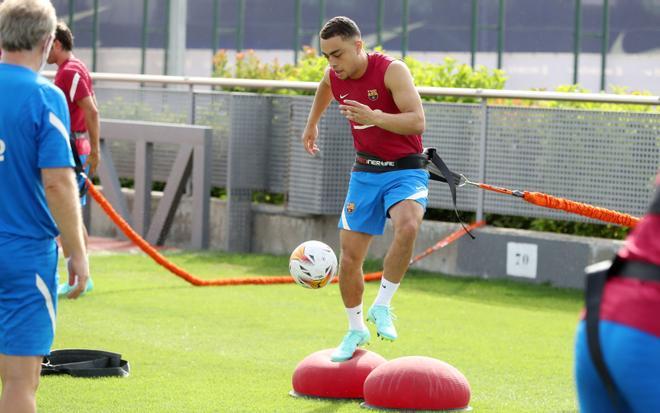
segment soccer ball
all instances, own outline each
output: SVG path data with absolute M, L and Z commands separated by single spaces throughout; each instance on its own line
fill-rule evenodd
M 332 281 L 337 272 L 337 258 L 332 248 L 322 242 L 313 240 L 304 242 L 295 248 L 290 257 L 289 266 L 290 274 L 297 283 L 306 288 L 318 289 L 324 287 Z

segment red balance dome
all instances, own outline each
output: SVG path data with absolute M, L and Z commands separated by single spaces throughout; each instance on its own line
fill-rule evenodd
M 468 407 L 470 396 L 470 386 L 464 375 L 454 367 L 447 363 L 433 358 L 417 356 L 411 356 L 394 359 L 379 366 L 369 375 L 364 384 L 364 394 L 365 404 L 370 407 L 394 409 L 437 410 L 464 409 Z
M 383 357 L 375 353 L 362 349 L 358 349 L 350 360 L 342 362 L 332 362 L 330 356 L 334 349 L 327 349 L 313 353 L 301 361 L 296 368 L 292 378 L 293 391 L 291 394 L 295 396 L 308 396 L 326 398 L 363 398 L 364 381 L 371 372 L 378 366 L 386 362 Z

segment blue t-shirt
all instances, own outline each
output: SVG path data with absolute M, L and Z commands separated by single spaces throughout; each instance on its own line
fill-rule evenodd
M 30 69 L 20 66 L 0 63 L 0 238 L 30 238 L 35 239 L 54 238 L 59 233 L 53 218 L 48 208 L 41 176 L 41 169 L 46 168 L 74 167 L 74 162 L 69 142 L 70 119 L 65 98 L 62 92 L 50 82 Z

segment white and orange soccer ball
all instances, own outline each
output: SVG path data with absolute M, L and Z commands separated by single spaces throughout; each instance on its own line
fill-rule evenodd
M 294 249 L 290 257 L 289 266 L 290 273 L 296 283 L 306 288 L 319 289 L 331 283 L 337 272 L 337 258 L 332 248 L 322 242 L 312 240 L 304 242 Z

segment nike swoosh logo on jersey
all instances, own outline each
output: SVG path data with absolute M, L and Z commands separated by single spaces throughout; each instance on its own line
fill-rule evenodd
M 353 127 L 355 129 L 360 130 L 370 128 L 376 126 L 374 125 L 358 125 L 354 124 Z
M 340 94 L 340 99 L 343 99 L 349 95 L 349 93 L 347 93 L 343 95 Z

